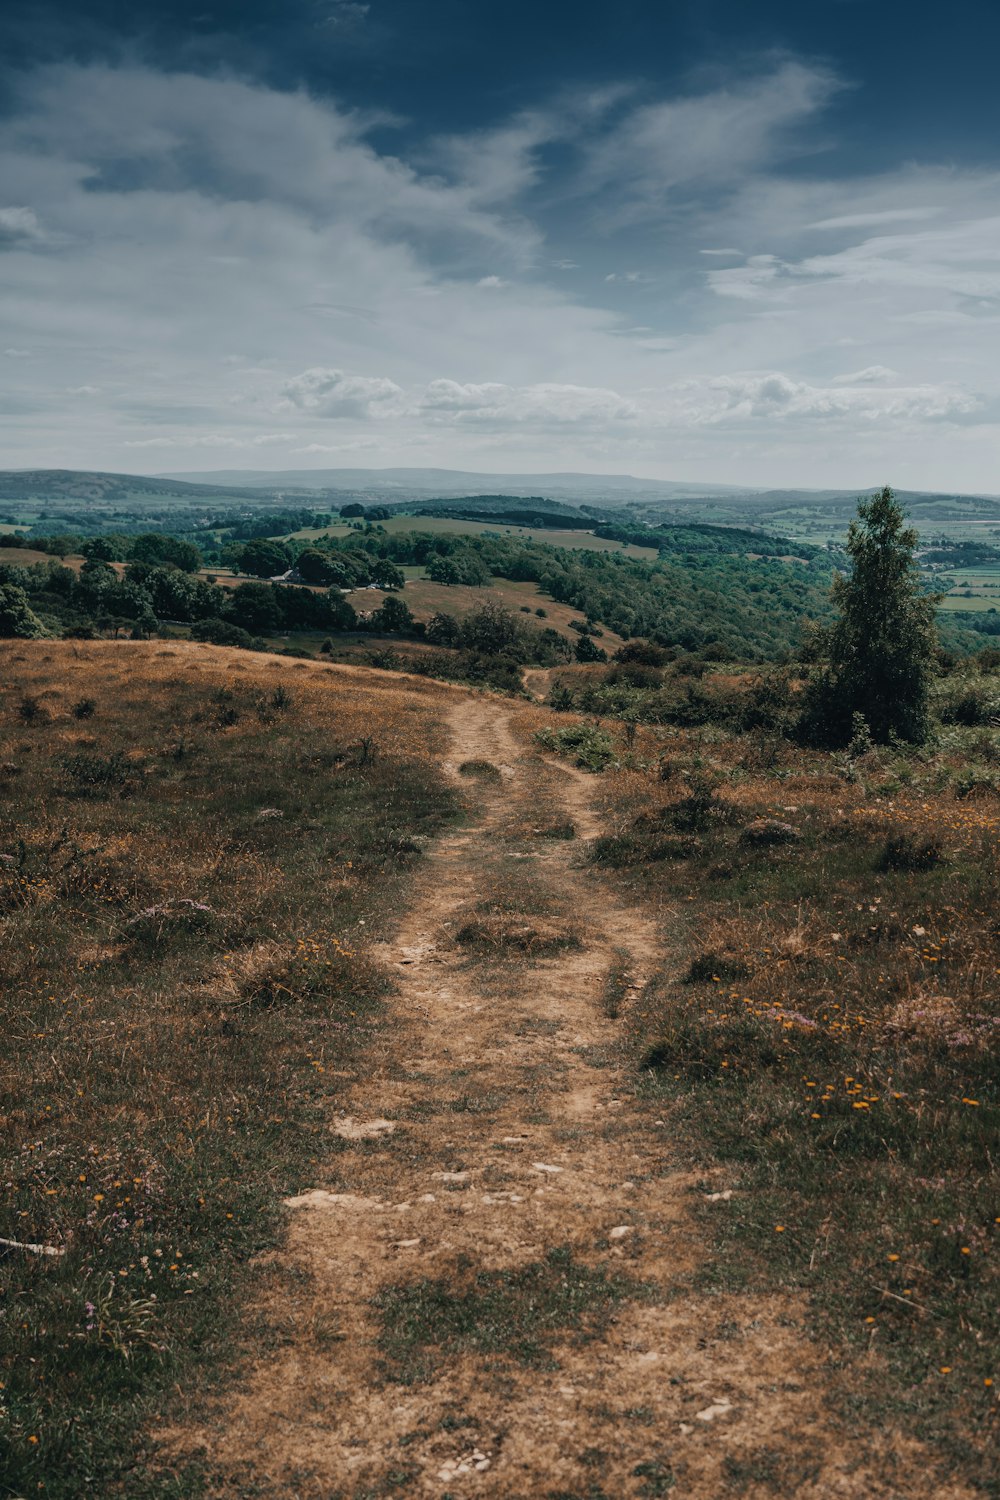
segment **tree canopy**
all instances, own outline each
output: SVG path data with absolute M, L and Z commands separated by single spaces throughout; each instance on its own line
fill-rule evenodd
M 934 662 L 936 596 L 923 591 L 914 554 L 918 533 L 906 526 L 903 512 L 889 486 L 871 497 L 859 499 L 857 516 L 848 529 L 847 551 L 853 565 L 849 574 L 835 576 L 830 596 L 840 615 L 819 639 L 821 664 L 807 690 L 803 724 L 807 737 L 820 744 L 841 744 L 850 739 L 858 716 L 862 716 L 873 739 L 883 743 L 895 737 L 917 743 L 926 737 L 929 686 Z

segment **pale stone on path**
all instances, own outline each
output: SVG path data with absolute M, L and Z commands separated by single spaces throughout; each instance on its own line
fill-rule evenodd
M 369 1209 L 380 1209 L 384 1206 L 379 1200 L 346 1193 L 335 1193 L 320 1189 L 314 1189 L 283 1200 L 288 1208 L 321 1208 L 338 1207 L 362 1210 Z
M 696 1419 L 703 1422 L 711 1422 L 717 1417 L 729 1414 L 732 1408 L 731 1403 L 725 1397 L 696 1413 Z
M 378 1118 L 367 1121 L 358 1121 L 349 1116 L 335 1122 L 332 1128 L 334 1133 L 342 1138 L 353 1140 L 363 1140 L 393 1133 L 396 1128 L 395 1122 L 382 1118 Z

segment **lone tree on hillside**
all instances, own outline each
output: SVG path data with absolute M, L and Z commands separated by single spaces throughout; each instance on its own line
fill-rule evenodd
M 819 638 L 820 667 L 806 690 L 801 727 L 807 740 L 832 747 L 850 741 L 857 716 L 862 715 L 874 740 L 883 743 L 893 737 L 919 743 L 927 736 L 928 693 L 936 641 L 935 616 L 937 597 L 923 592 L 914 555 L 918 532 L 906 527 L 904 513 L 887 486 L 874 496 L 859 500 L 857 517 L 850 525 L 846 547 L 854 565 L 849 575 L 836 575 L 831 596 L 841 615 Z

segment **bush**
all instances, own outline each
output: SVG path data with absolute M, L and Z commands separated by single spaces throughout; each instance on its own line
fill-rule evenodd
M 875 865 L 876 870 L 883 873 L 892 871 L 919 872 L 931 869 L 940 863 L 942 856 L 942 846 L 936 838 L 920 839 L 908 834 L 898 834 L 890 837 L 882 848 Z
M 94 715 L 96 708 L 96 701 L 88 697 L 84 697 L 73 704 L 71 710 L 73 717 L 79 720 L 89 719 Z
M 977 685 L 969 683 L 965 685 L 956 692 L 939 701 L 937 706 L 938 716 L 943 723 L 970 726 L 983 725 L 1000 718 L 1000 692 L 992 685 Z
M 45 629 L 41 621 L 30 607 L 25 590 L 18 585 L 0 582 L 0 638 L 37 639 L 45 635 Z
M 62 769 L 69 783 L 71 795 L 87 798 L 97 798 L 128 794 L 134 787 L 135 769 L 122 752 L 115 752 L 108 756 L 80 753 L 65 759 L 61 762 Z
M 585 770 L 596 773 L 603 771 L 614 758 L 614 746 L 609 734 L 596 725 L 588 724 L 578 724 L 559 729 L 543 729 L 536 733 L 535 739 L 546 748 L 571 757 L 576 765 Z
M 191 628 L 191 638 L 196 641 L 222 646 L 236 647 L 249 650 L 259 649 L 259 643 L 244 629 L 227 621 L 214 618 L 195 622 Z

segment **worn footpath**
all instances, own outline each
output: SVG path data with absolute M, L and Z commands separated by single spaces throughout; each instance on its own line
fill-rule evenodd
M 620 1048 L 621 1015 L 651 972 L 670 961 L 670 930 L 621 900 L 611 878 L 585 866 L 585 841 L 601 830 L 589 803 L 592 779 L 541 756 L 512 733 L 513 705 L 456 691 L 449 712 L 452 745 L 445 769 L 469 789 L 470 823 L 434 844 L 414 881 L 410 910 L 379 956 L 395 977 L 386 1032 L 331 1127 L 334 1150 L 321 1174 L 289 1200 L 290 1226 L 281 1261 L 306 1274 L 282 1284 L 282 1343 L 180 1447 L 205 1451 L 214 1494 L 358 1499 L 384 1495 L 530 1497 L 575 1500 L 663 1495 L 917 1496 L 946 1493 L 923 1478 L 919 1454 L 891 1437 L 848 1432 L 823 1397 L 834 1374 L 803 1326 L 804 1308 L 791 1300 L 719 1294 L 698 1278 L 705 1254 L 689 1206 L 697 1193 L 727 1212 L 726 1184 L 685 1172 L 672 1152 L 670 1122 L 636 1093 L 636 1074 Z

